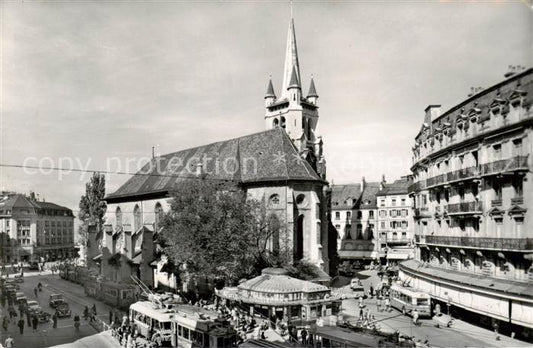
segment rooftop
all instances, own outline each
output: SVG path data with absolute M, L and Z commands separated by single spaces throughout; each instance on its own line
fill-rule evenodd
M 385 184 L 382 190 L 381 190 L 375 195 L 380 196 L 393 195 L 408 194 L 408 187 L 411 183 L 411 181 L 406 177 L 402 177 L 401 179 L 397 180 L 390 184 Z
M 261 182 L 292 181 L 312 181 L 326 184 L 316 173 L 309 163 L 301 158 L 293 143 L 283 129 L 274 129 L 180 151 L 158 157 L 154 159 L 133 176 L 116 191 L 106 197 L 106 202 L 118 202 L 145 195 L 154 195 L 165 196 L 172 190 L 176 183 L 186 179 L 199 178 L 198 170 L 201 169 L 201 175 L 212 180 L 230 181 L 242 184 L 251 184 Z

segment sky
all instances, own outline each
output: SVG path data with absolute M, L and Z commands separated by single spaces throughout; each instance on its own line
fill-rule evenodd
M 236 137 L 264 130 L 264 94 L 271 74 L 276 94 L 280 93 L 290 8 L 289 1 L 1 1 L 1 21 L 0 164 L 133 172 L 150 158 L 153 145 L 157 155 Z M 510 65 L 532 66 L 532 5 L 526 1 L 293 1 L 293 11 L 304 95 L 313 75 L 319 97 L 319 130 L 323 137 L 329 182 L 336 184 L 381 180 L 382 173 L 389 182 L 409 173 L 414 137 L 420 128 L 427 104 L 441 104 L 444 111 L 464 100 L 472 87 L 488 87 L 502 80 Z M 40 197 L 76 210 L 90 173 L 0 167 L 0 189 L 27 193 L 34 190 Z M 111 193 L 128 179 L 129 175 L 107 175 L 107 192 Z

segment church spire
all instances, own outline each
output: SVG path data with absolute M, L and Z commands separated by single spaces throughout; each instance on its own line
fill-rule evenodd
M 269 81 L 267 89 L 265 96 L 265 98 L 270 97 L 276 97 L 273 86 L 272 81 L 270 78 Z
M 299 65 L 294 23 L 292 16 L 289 25 L 287 43 L 285 59 L 282 88 L 281 93 L 281 97 L 288 97 L 288 92 L 287 90 L 291 83 L 292 71 L 295 71 L 297 82 L 301 81 L 300 74 L 300 69 Z

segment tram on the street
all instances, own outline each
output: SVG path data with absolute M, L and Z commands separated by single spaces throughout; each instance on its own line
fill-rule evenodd
M 413 289 L 400 286 L 395 284 L 390 287 L 390 300 L 391 306 L 399 310 L 404 314 L 410 314 L 415 308 L 419 314 L 419 317 L 431 317 L 431 299 L 430 295 Z
M 154 303 L 150 301 L 140 301 L 130 305 L 130 318 L 134 323 L 140 335 L 148 340 L 152 340 L 157 334 L 158 340 L 158 345 L 162 347 L 173 347 L 172 340 L 173 335 L 172 328 L 172 313 L 160 308 Z
M 230 326 L 228 322 L 218 319 L 218 313 L 194 306 L 190 305 L 174 303 L 168 306 L 159 301 L 151 299 L 153 301 L 140 301 L 135 303 L 130 306 L 130 318 L 134 323 L 140 335 L 150 341 L 158 341 L 158 346 L 165 347 L 172 347 L 187 348 L 200 347 L 211 348 L 232 347 L 236 347 L 236 333 Z

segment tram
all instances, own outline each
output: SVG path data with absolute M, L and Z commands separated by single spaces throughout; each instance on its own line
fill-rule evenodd
M 140 335 L 147 340 L 157 340 L 160 347 L 197 348 L 213 348 L 236 347 L 236 333 L 227 321 L 218 318 L 218 313 L 195 306 L 172 302 L 168 303 L 151 297 L 151 301 L 138 301 L 130 306 L 130 318 L 134 323 Z

